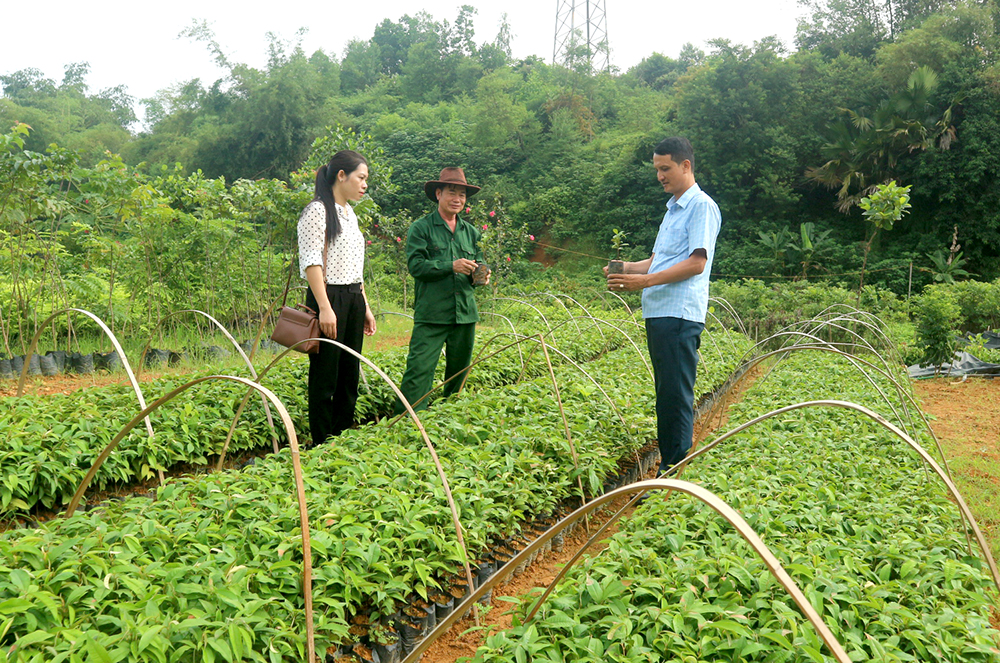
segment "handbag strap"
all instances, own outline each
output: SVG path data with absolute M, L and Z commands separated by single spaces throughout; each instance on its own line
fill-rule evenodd
M 290 289 L 290 283 L 295 270 L 296 264 L 297 261 L 293 258 L 290 262 L 289 272 L 287 277 L 282 300 L 282 307 L 287 306 L 287 299 Z M 324 284 L 326 282 L 326 257 L 329 246 L 329 241 L 325 239 L 322 257 L 322 272 Z

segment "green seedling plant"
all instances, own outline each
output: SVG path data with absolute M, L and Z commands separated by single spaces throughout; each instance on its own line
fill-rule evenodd
M 0 534 L 0 649 L 6 661 L 100 659 L 146 661 L 242 660 L 253 661 L 301 661 L 305 650 L 301 590 L 301 540 L 286 448 L 244 469 L 175 479 L 158 490 L 155 501 L 139 497 L 105 503 L 32 529 L 19 529 Z M 313 549 L 317 644 L 320 651 L 347 640 L 352 617 L 361 613 L 378 623 L 409 601 L 446 587 L 462 562 L 441 487 L 421 441 L 412 428 L 381 421 L 347 431 L 334 442 L 303 453 Z M 559 509 L 578 496 L 562 422 L 546 370 L 517 383 L 475 386 L 424 413 L 424 422 L 450 475 L 471 554 L 476 559 L 501 542 L 522 535 L 531 518 Z M 587 490 L 597 493 L 622 456 L 645 445 L 653 431 L 649 415 L 623 427 L 605 400 L 595 398 L 577 369 L 557 366 L 572 436 L 587 443 L 579 447 L 581 471 L 588 473 Z M 586 366 L 598 379 L 644 368 L 633 351 L 607 350 L 606 342 L 581 343 L 595 353 Z M 651 411 L 653 401 L 645 384 L 616 385 L 609 394 L 619 406 Z M 516 376 L 523 370 L 514 354 L 502 374 Z M 703 365 L 728 359 L 707 350 Z M 304 383 L 303 367 L 296 366 L 292 375 Z M 717 385 L 699 384 L 700 394 Z
M 772 549 L 855 661 L 1000 661 L 1000 633 L 989 622 L 996 601 L 983 560 L 969 554 L 954 507 L 939 482 L 929 482 L 916 455 L 880 428 L 841 409 L 795 410 L 750 428 L 687 468 L 684 477 L 716 492 L 741 513 Z M 608 542 L 606 550 L 574 568 L 531 623 L 523 622 L 531 600 L 516 609 L 513 629 L 488 636 L 474 662 L 642 660 L 825 661 L 832 660 L 799 611 L 739 535 L 707 507 L 679 496 L 659 494 L 648 499 Z M 879 408 L 877 394 L 849 366 L 830 355 L 798 353 L 781 362 L 764 381 L 754 385 L 730 411 L 731 426 L 787 403 L 808 399 L 837 398 Z
M 869 254 L 876 237 L 881 230 L 891 231 L 896 222 L 900 221 L 912 206 L 910 202 L 910 185 L 901 187 L 897 185 L 896 181 L 892 180 L 888 183 L 877 185 L 869 196 L 863 197 L 858 204 L 863 211 L 863 215 L 872 225 L 871 233 L 864 246 L 864 256 L 859 287 L 859 293 L 864 284 L 864 275 Z

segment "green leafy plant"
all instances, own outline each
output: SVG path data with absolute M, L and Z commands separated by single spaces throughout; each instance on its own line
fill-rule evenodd
M 615 260 L 621 260 L 621 250 L 630 246 L 625 240 L 627 237 L 627 233 L 620 229 L 614 227 L 611 242 L 611 246 L 615 252 Z
M 894 226 L 911 207 L 909 193 L 912 186 L 899 187 L 894 179 L 887 183 L 875 186 L 873 192 L 868 196 L 862 198 L 858 203 L 859 207 L 863 210 L 863 215 L 870 223 L 872 227 L 871 233 L 864 246 L 864 258 L 861 271 L 859 290 L 864 284 L 864 276 L 869 254 L 876 237 L 881 230 L 891 230 Z
M 917 305 L 917 324 L 916 331 L 918 343 L 922 350 L 921 364 L 939 367 L 953 359 L 957 348 L 956 330 L 960 315 L 960 311 L 954 296 L 950 291 L 939 286 L 929 286 L 921 296 Z

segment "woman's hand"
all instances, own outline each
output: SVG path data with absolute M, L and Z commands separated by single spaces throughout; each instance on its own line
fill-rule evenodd
M 364 327 L 364 334 L 367 336 L 373 336 L 377 331 L 375 318 L 370 309 L 366 305 Z
M 337 317 L 332 308 L 321 308 L 319 316 L 320 329 L 324 336 L 332 340 L 336 340 L 337 336 Z

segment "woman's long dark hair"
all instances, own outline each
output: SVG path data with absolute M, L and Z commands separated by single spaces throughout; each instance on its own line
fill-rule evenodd
M 338 174 L 342 170 L 349 176 L 362 164 L 368 165 L 366 160 L 360 153 L 350 150 L 341 150 L 336 153 L 328 163 L 322 166 L 317 170 L 315 184 L 315 198 L 323 203 L 326 213 L 326 226 L 325 241 L 328 245 L 342 230 L 336 210 L 332 189 Z

